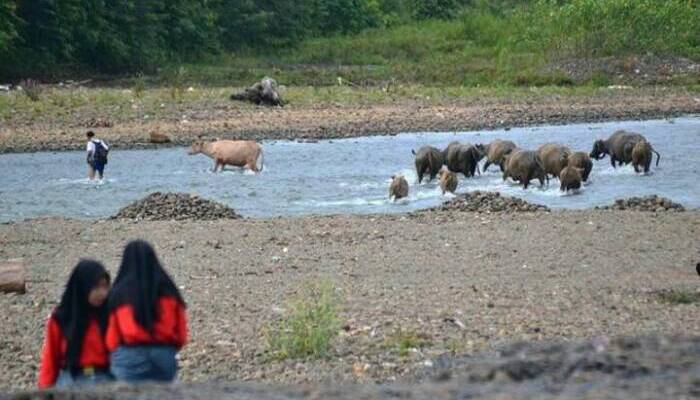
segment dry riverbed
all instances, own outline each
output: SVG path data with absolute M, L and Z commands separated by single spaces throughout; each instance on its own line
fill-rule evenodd
M 32 102 L 16 92 L 0 94 L 0 153 L 49 150 L 83 149 L 85 140 L 84 131 L 91 129 L 114 146 L 120 148 L 148 146 L 149 133 L 169 134 L 175 144 L 187 145 L 200 135 L 211 138 L 284 139 L 306 139 L 337 138 L 422 131 L 459 131 L 530 125 L 661 118 L 700 113 L 700 93 L 680 87 L 607 88 L 484 89 L 444 88 L 409 88 L 398 93 L 384 92 L 379 88 L 358 89 L 342 88 L 289 88 L 285 95 L 291 101 L 283 108 L 258 107 L 231 101 L 227 97 L 234 89 L 193 88 L 176 99 L 169 96 L 167 89 L 149 90 L 137 96 L 131 89 L 48 88 L 40 101 Z
M 454 211 L 421 212 L 413 215 L 308 217 L 295 219 L 133 222 L 120 220 L 92 221 L 41 219 L 0 225 L 0 259 L 22 257 L 29 263 L 29 289 L 27 295 L 0 294 L 0 387 L 15 389 L 32 388 L 38 366 L 45 319 L 55 305 L 72 266 L 81 256 L 101 259 L 114 274 L 123 245 L 130 239 L 141 237 L 151 241 L 183 291 L 189 307 L 191 342 L 181 354 L 181 380 L 187 383 L 222 380 L 292 383 L 332 381 L 349 383 L 386 382 L 418 379 L 444 355 L 473 355 L 521 341 L 650 335 L 696 335 L 700 330 L 699 278 L 694 267 L 699 260 L 700 212 L 666 213 L 591 210 L 571 212 L 478 213 Z M 272 324 L 289 314 L 288 301 L 313 282 L 331 282 L 338 298 L 341 327 L 328 357 L 320 360 L 277 360 L 270 356 L 267 342 Z M 686 303 L 664 293 L 679 293 Z

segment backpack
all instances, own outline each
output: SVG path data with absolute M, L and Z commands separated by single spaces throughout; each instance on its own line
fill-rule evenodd
M 104 165 L 106 165 L 108 161 L 107 159 L 108 153 L 109 150 L 105 147 L 101 141 L 92 141 L 95 146 L 94 156 L 93 156 L 95 161 Z

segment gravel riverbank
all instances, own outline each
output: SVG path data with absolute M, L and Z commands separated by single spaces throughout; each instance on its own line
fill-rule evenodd
M 540 94 L 536 88 L 529 93 L 510 97 L 491 95 L 439 100 L 414 97 L 344 104 L 336 102 L 313 105 L 289 105 L 282 108 L 254 107 L 230 101 L 226 98 L 163 105 L 155 115 L 142 110 L 137 103 L 110 107 L 86 107 L 53 114 L 34 111 L 25 113 L 11 112 L 0 125 L 0 153 L 84 149 L 85 131 L 92 129 L 115 148 L 152 147 L 150 133 L 167 134 L 173 141 L 168 145 L 188 145 L 200 135 L 209 138 L 228 138 L 266 140 L 309 140 L 393 134 L 407 132 L 462 131 L 520 126 L 625 120 L 653 119 L 700 113 L 700 95 L 681 88 L 658 88 L 600 89 L 587 95 L 556 95 Z
M 114 274 L 126 241 L 139 237 L 152 241 L 188 301 L 192 338 L 181 355 L 181 380 L 186 383 L 220 380 L 294 383 L 331 381 L 348 383 L 390 382 L 419 377 L 429 361 L 447 354 L 472 355 L 522 341 L 667 334 L 693 336 L 700 332 L 700 305 L 696 301 L 700 280 L 694 268 L 700 257 L 697 241 L 700 230 L 700 212 L 666 213 L 623 211 L 570 211 L 564 212 L 482 213 L 447 211 L 385 216 L 343 216 L 256 220 L 178 221 L 80 221 L 60 219 L 41 219 L 0 225 L 0 259 L 22 257 L 29 263 L 27 295 L 0 294 L 0 388 L 30 389 L 35 383 L 45 319 L 56 303 L 69 272 L 80 257 L 100 258 Z M 320 360 L 276 360 L 270 357 L 267 342 L 271 324 L 288 314 L 288 303 L 306 284 L 324 281 L 332 283 L 339 298 L 340 331 L 328 358 Z M 397 337 L 416 338 L 407 352 L 398 350 Z M 660 296 L 672 290 L 680 296 Z

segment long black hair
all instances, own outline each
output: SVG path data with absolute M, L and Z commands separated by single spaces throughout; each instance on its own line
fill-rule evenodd
M 134 240 L 127 244 L 124 250 L 120 267 L 108 300 L 110 311 L 124 304 L 132 304 L 136 321 L 148 331 L 152 331 L 154 322 L 158 317 L 157 300 L 162 296 L 174 296 L 184 307 L 185 303 L 178 289 L 171 278 L 163 269 L 152 246 L 148 242 L 141 240 Z
M 66 367 L 71 368 L 78 366 L 79 359 L 83 341 L 90 317 L 97 317 L 103 335 L 106 330 L 108 313 L 106 302 L 100 307 L 93 307 L 88 301 L 90 291 L 98 285 L 102 279 L 110 280 L 110 276 L 102 264 L 93 260 L 82 259 L 74 268 L 67 283 L 59 305 L 54 311 L 53 316 L 58 323 L 67 342 Z

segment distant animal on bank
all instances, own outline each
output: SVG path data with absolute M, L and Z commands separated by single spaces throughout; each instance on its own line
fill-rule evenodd
M 527 189 L 531 180 L 536 179 L 540 180 L 540 185 L 543 186 L 547 180 L 547 176 L 544 170 L 542 162 L 537 152 L 526 150 L 516 150 L 504 157 L 504 167 L 503 178 L 504 182 L 509 177 L 522 184 L 525 189 Z
M 482 147 L 487 159 L 482 170 L 486 171 L 491 164 L 497 164 L 503 173 L 505 167 L 504 162 L 505 156 L 509 154 L 518 147 L 514 142 L 507 140 L 495 139 L 487 145 Z
M 429 174 L 429 181 L 431 181 L 437 176 L 443 165 L 444 161 L 442 152 L 436 148 L 431 146 L 423 146 L 417 151 L 411 150 L 415 157 L 415 166 L 419 184 L 421 183 L 423 178 L 426 173 Z
M 389 197 L 397 200 L 407 197 L 409 190 L 409 186 L 407 181 L 404 176 L 400 174 L 396 174 L 391 177 L 392 179 L 389 190 Z
M 573 152 L 568 158 L 567 166 L 579 168 L 583 170 L 582 174 L 582 178 L 583 182 L 587 182 L 593 166 L 593 163 L 590 158 L 588 153 L 580 151 L 576 152 Z
M 223 170 L 224 166 L 228 165 L 250 169 L 251 171 L 258 172 L 263 170 L 263 149 L 257 142 L 248 140 L 218 140 L 211 142 L 206 142 L 201 140 L 197 140 L 192 144 L 188 154 L 193 155 L 201 153 L 211 157 L 214 161 L 213 173 L 218 169 Z
M 657 156 L 656 166 L 658 166 L 660 159 L 660 154 L 654 150 L 650 143 L 645 140 L 640 140 L 634 147 L 632 151 L 632 162 L 635 172 L 640 172 L 640 167 L 645 174 L 649 172 L 654 152 Z
M 571 190 L 577 190 L 581 188 L 583 178 L 582 178 L 584 171 L 583 169 L 572 166 L 565 166 L 561 171 L 559 176 L 560 184 L 560 190 L 564 192 Z
M 554 143 L 548 143 L 540 146 L 537 151 L 538 155 L 541 160 L 546 174 L 559 178 L 561 172 L 567 165 L 568 159 L 572 152 L 570 148 L 566 146 Z
M 625 165 L 633 162 L 632 155 L 635 146 L 640 142 L 646 140 L 643 135 L 622 130 L 618 130 L 611 135 L 607 140 L 597 140 L 594 145 L 589 157 L 599 160 L 605 157 L 605 155 L 610 155 L 611 163 L 614 169 L 618 165 Z M 660 156 L 657 152 L 657 165 Z
M 483 158 L 484 154 L 480 148 L 468 143 L 462 144 L 456 141 L 449 144 L 443 151 L 443 161 L 450 171 L 457 173 L 462 173 L 466 177 L 471 177 L 475 175 L 475 173 L 479 173 L 478 163 Z
M 453 172 L 446 168 L 444 168 L 439 171 L 440 181 L 439 181 L 443 196 L 446 192 L 455 193 L 458 185 L 458 180 L 457 175 Z

